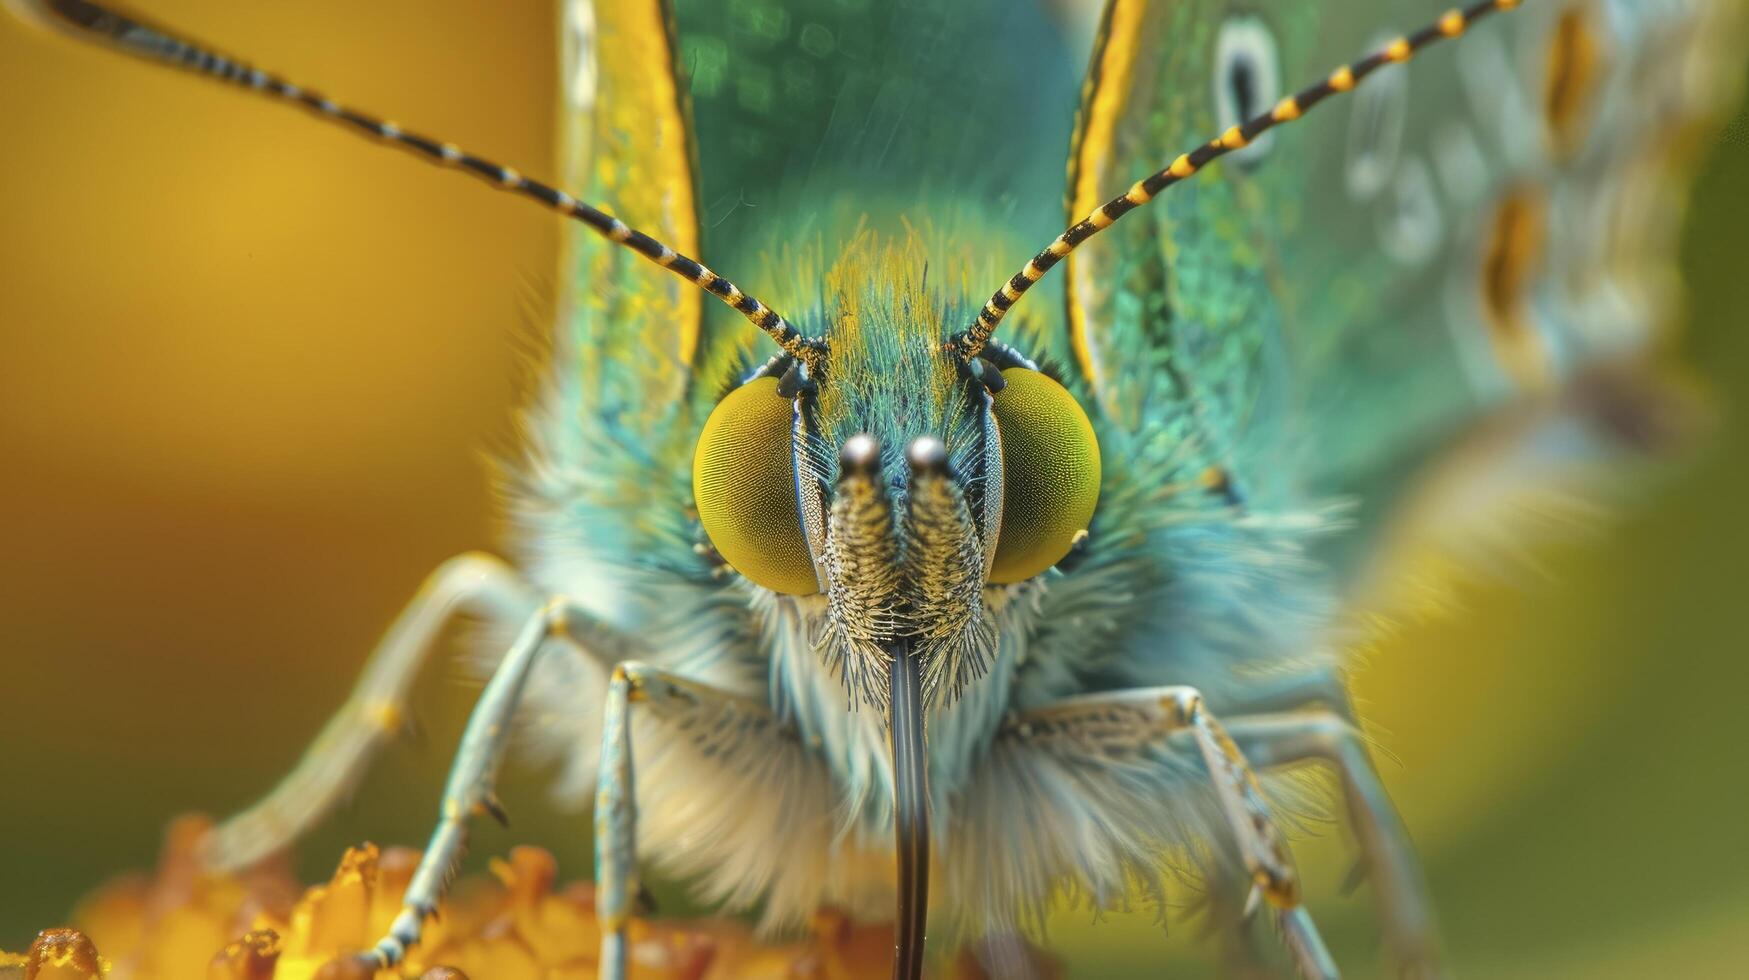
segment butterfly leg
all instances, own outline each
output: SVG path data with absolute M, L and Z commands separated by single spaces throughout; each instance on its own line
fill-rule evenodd
M 1267 769 L 1320 760 L 1333 767 L 1341 781 L 1349 820 L 1363 854 L 1363 864 L 1372 880 L 1388 943 L 1405 976 L 1421 978 L 1442 976 L 1438 940 L 1428 889 L 1405 826 L 1380 781 L 1361 733 L 1346 719 L 1330 711 L 1319 710 L 1288 714 L 1234 718 L 1230 731 L 1235 742 L 1258 768 Z
M 1302 976 L 1312 980 L 1337 977 L 1338 972 L 1316 928 L 1300 902 L 1300 883 L 1290 849 L 1278 828 L 1249 761 L 1208 708 L 1195 688 L 1177 686 L 1130 690 L 1075 697 L 1014 716 L 1004 726 L 1004 735 L 1032 742 L 1042 750 L 1135 752 L 1162 745 L 1176 736 L 1189 736 L 1205 765 L 1229 831 L 1252 882 L 1252 895 L 1273 909 L 1276 922 Z
M 598 975 L 603 980 L 625 980 L 628 963 L 626 930 L 639 889 L 636 834 L 638 814 L 634 781 L 632 711 L 635 704 L 653 718 L 669 721 L 696 742 L 709 739 L 699 747 L 721 764 L 749 749 L 727 743 L 772 732 L 776 722 L 765 705 L 639 662 L 623 662 L 614 668 L 608 685 L 594 820 L 597 916 L 602 936 Z
M 439 821 L 403 897 L 402 906 L 387 935 L 359 958 L 374 969 L 386 969 L 398 964 L 420 939 L 424 921 L 434 913 L 465 844 L 468 819 L 482 810 L 503 819 L 492 786 L 508 744 L 511 723 L 534 664 L 550 639 L 565 642 L 596 627 L 609 636 L 611 632 L 565 601 L 557 598 L 541 606 L 526 622 L 488 682 L 471 713 L 445 787 Z
M 1318 707 L 1330 710 L 1352 723 L 1355 719 L 1345 677 L 1340 667 L 1334 664 L 1316 664 L 1291 671 L 1267 674 L 1248 684 L 1244 692 L 1234 694 L 1222 703 L 1223 714 L 1231 718 L 1241 715 L 1269 715 Z
M 1178 722 L 1188 728 L 1209 771 L 1247 870 L 1251 873 L 1254 889 L 1275 911 L 1278 924 L 1303 978 L 1335 978 L 1338 972 L 1318 932 L 1301 902 L 1300 884 L 1289 847 L 1276 824 L 1250 762 L 1203 703 L 1200 694 L 1189 688 L 1175 688 L 1166 696 Z
M 460 610 L 498 622 L 519 623 L 538 605 L 538 598 L 506 563 L 484 553 L 466 553 L 447 560 L 430 576 L 381 641 L 346 702 L 323 729 L 294 768 L 266 797 L 217 826 L 205 843 L 208 863 L 222 869 L 238 869 L 290 844 L 331 809 L 363 773 L 380 749 L 404 727 L 409 691 L 446 623 Z

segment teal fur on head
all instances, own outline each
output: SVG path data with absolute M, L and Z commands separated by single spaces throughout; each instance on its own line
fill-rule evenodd
M 935 282 L 930 283 L 931 253 L 916 233 L 893 242 L 864 231 L 847 243 L 825 276 L 824 307 L 819 317 L 830 346 L 824 365 L 820 403 L 821 442 L 829 456 L 850 436 L 860 433 L 872 436 L 890 456 L 888 470 L 903 471 L 902 449 L 918 436 L 931 435 L 945 440 L 953 457 L 968 452 L 966 385 L 944 346 L 953 326 L 965 318 L 969 305 L 955 283 L 966 275 L 949 256 L 936 257 Z M 824 471 L 835 473 L 835 462 Z

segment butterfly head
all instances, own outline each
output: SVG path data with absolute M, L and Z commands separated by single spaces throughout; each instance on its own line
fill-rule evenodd
M 974 305 L 930 283 L 927 264 L 913 247 L 880 248 L 864 240 L 852 246 L 826 277 L 824 307 L 814 318 L 822 326 L 818 358 L 776 357 L 725 394 L 701 430 L 694 458 L 693 487 L 700 520 L 716 552 L 739 574 L 774 593 L 823 596 L 827 658 L 847 665 L 847 676 L 878 668 L 895 642 L 919 645 L 925 664 L 940 666 L 932 691 L 953 691 L 975 674 L 995 639 L 983 604 L 986 587 L 1030 580 L 1056 563 L 1085 535 L 1098 497 L 1101 470 L 1097 438 L 1086 414 L 1063 386 L 1017 352 L 997 344 L 970 363 L 946 342 Z

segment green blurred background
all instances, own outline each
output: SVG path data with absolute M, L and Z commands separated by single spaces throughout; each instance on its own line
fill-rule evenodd
M 496 541 L 483 452 L 509 444 L 527 337 L 541 328 L 558 229 L 550 215 L 237 94 L 0 23 L 0 579 L 0 947 L 18 949 L 108 875 L 151 863 L 166 820 L 190 809 L 226 814 L 270 787 L 344 695 L 367 650 L 425 573 L 448 555 Z M 1427 861 L 1455 964 L 1470 977 L 1749 975 L 1742 930 L 1749 919 L 1749 763 L 1744 762 L 1749 526 L 1739 508 L 1749 476 L 1749 431 L 1740 394 L 1749 387 L 1749 114 L 1721 135 L 1702 176 L 1682 258 L 1693 301 L 1682 346 L 1716 394 L 1726 422 L 1667 487 L 1594 540 L 1550 547 L 1534 575 L 1462 591 L 1452 619 L 1409 627 L 1359 671 L 1356 693 L 1384 747 L 1384 772 Z M 209 0 L 154 0 L 152 13 L 346 99 L 536 171 L 551 155 L 552 21 L 546 5 L 412 2 L 239 5 Z M 328 820 L 300 851 L 303 874 L 320 878 L 346 842 L 423 842 L 469 693 L 452 668 L 421 686 L 423 736 L 392 748 L 350 808 Z M 1083 976 L 1201 974 L 1204 952 L 1186 925 L 1165 938 L 1149 916 L 1111 916 L 1095 927 L 1081 914 L 1059 916 L 1050 939 Z M 478 827 L 474 861 L 523 841 L 551 847 L 570 876 L 588 874 L 587 820 L 552 811 L 534 773 L 511 770 L 504 789 L 516 828 Z M 1378 969 L 1369 896 L 1335 894 L 1348 860 L 1338 833 L 1302 846 L 1314 907 L 1353 976 Z

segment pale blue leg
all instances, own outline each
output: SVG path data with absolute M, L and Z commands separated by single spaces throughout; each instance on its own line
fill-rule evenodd
M 1205 764 L 1226 822 L 1257 895 L 1271 908 L 1301 975 L 1309 980 L 1333 979 L 1339 974 L 1313 923 L 1300 905 L 1300 884 L 1292 855 L 1264 797 L 1249 760 L 1207 708 L 1200 693 L 1192 687 L 1176 686 L 1108 692 L 1074 697 L 1019 714 L 1005 722 L 1003 735 L 1024 740 L 1059 739 L 1098 754 L 1103 742 L 1113 742 L 1112 751 L 1132 751 L 1138 741 L 1169 741 L 1176 735 L 1190 738 Z
M 1344 672 L 1336 663 L 1322 662 L 1257 676 L 1218 705 L 1225 716 L 1265 715 L 1323 707 L 1352 721 L 1354 717 Z M 1221 931 L 1224 973 L 1247 977 L 1278 976 L 1284 967 L 1269 947 L 1274 938 L 1262 935 L 1266 930 L 1247 912 L 1247 886 L 1237 890 L 1230 881 L 1212 877 L 1209 885 L 1210 917 Z M 1268 768 L 1246 753 L 1251 762 L 1260 769 Z M 1285 936 L 1291 946 L 1293 933 Z
M 1340 715 L 1327 711 L 1309 711 L 1304 713 L 1236 718 L 1230 728 L 1232 738 L 1259 768 L 1273 768 L 1311 761 L 1324 761 L 1336 771 L 1344 791 L 1347 814 L 1375 890 L 1375 896 L 1390 949 L 1404 976 L 1427 978 L 1443 976 L 1436 926 L 1425 880 L 1406 828 L 1377 775 L 1362 735 Z
M 1322 707 L 1338 714 L 1351 722 L 1355 720 L 1345 679 L 1341 668 L 1333 664 L 1320 664 L 1290 671 L 1266 674 L 1249 683 L 1244 693 L 1218 705 L 1227 718 L 1242 715 L 1267 715 L 1318 707 Z
M 379 643 L 344 706 L 330 720 L 294 768 L 266 797 L 217 826 L 205 842 L 205 859 L 221 870 L 243 868 L 290 844 L 330 810 L 357 781 L 382 747 L 405 726 L 409 689 L 434 650 L 445 625 L 460 611 L 499 623 L 518 624 L 535 610 L 539 599 L 506 563 L 484 553 L 466 553 L 447 560 L 434 571 Z
M 624 980 L 628 967 L 626 927 L 638 886 L 636 835 L 636 808 L 630 723 L 633 682 L 625 664 L 612 671 L 603 718 L 603 738 L 598 771 L 598 788 L 594 813 L 596 908 L 601 937 L 597 976 L 603 980 Z
M 499 813 L 492 785 L 507 747 L 511 724 L 527 680 L 539 654 L 550 640 L 567 641 L 574 633 L 598 631 L 611 637 L 611 631 L 589 620 L 587 614 L 556 598 L 545 604 L 528 619 L 481 694 L 469 718 L 445 788 L 439 822 L 404 895 L 402 906 L 387 935 L 363 958 L 380 970 L 399 963 L 420 939 L 423 923 L 435 910 L 464 847 L 468 820 L 478 812 Z
M 628 954 L 626 930 L 639 889 L 636 833 L 637 811 L 633 762 L 632 707 L 640 704 L 660 714 L 697 713 L 713 720 L 693 726 L 691 731 L 731 740 L 748 733 L 770 732 L 776 725 L 768 706 L 642 663 L 629 661 L 615 667 L 610 679 L 604 717 L 595 814 L 595 851 L 597 916 L 602 937 L 598 974 L 599 980 L 626 980 Z M 718 758 L 730 758 L 732 753 L 724 752 Z

